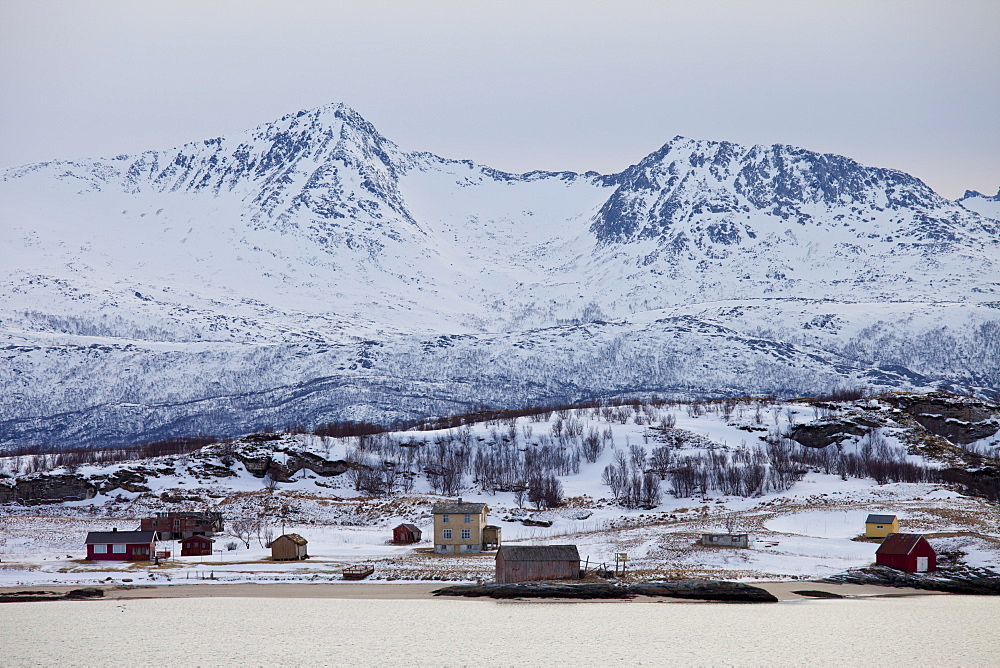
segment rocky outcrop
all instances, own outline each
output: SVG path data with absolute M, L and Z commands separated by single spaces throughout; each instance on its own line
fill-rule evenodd
M 759 587 L 724 581 L 678 580 L 672 581 L 650 582 L 621 586 L 608 583 L 526 582 L 510 584 L 457 585 L 435 590 L 434 595 L 473 597 L 488 597 L 496 599 L 531 598 L 587 599 L 626 599 L 638 596 L 663 597 L 715 601 L 738 602 L 776 602 L 777 598 Z
M 789 438 L 807 447 L 818 448 L 824 448 L 830 445 L 837 444 L 853 436 L 864 436 L 876 424 L 864 419 L 828 419 L 810 423 L 795 425 L 789 433 Z
M 888 587 L 901 587 L 932 591 L 971 595 L 1000 595 L 1000 574 L 986 569 L 970 568 L 954 572 L 938 571 L 934 573 L 915 574 L 880 566 L 856 569 L 821 580 L 828 582 L 883 586 Z
M 298 471 L 304 468 L 309 470 L 321 476 L 328 477 L 339 475 L 347 471 L 351 467 L 346 461 L 340 460 L 329 461 L 310 452 L 293 452 L 288 455 L 285 467 L 290 471 Z
M 57 475 L 43 474 L 32 474 L 11 480 L 0 481 L 0 503 L 20 503 L 26 505 L 33 505 L 85 500 L 95 497 L 98 492 L 97 486 L 80 475 L 72 474 Z
M 928 432 L 947 439 L 953 443 L 963 445 L 994 435 L 1000 430 L 1000 406 L 979 399 L 942 392 L 924 393 L 890 393 L 878 396 L 879 400 L 900 409 L 912 416 Z
M 140 472 L 128 469 L 120 469 L 109 474 L 102 480 L 98 478 L 93 478 L 92 481 L 97 483 L 99 491 L 105 494 L 118 488 L 131 492 L 143 492 L 150 491 L 149 487 L 144 484 L 148 482 L 147 477 Z

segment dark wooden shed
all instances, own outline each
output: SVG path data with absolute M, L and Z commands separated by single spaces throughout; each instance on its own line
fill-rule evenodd
M 272 541 L 271 545 L 272 555 L 272 560 L 300 560 L 308 558 L 307 549 L 307 540 L 297 534 L 292 533 L 280 536 Z
M 181 548 L 181 556 L 207 556 L 212 554 L 213 550 L 214 540 L 204 536 L 194 535 L 180 540 Z
M 402 545 L 416 543 L 420 541 L 422 537 L 422 531 L 416 526 L 409 523 L 403 523 L 393 529 L 393 543 Z
M 909 572 L 930 572 L 936 570 L 936 552 L 922 534 L 894 533 L 888 535 L 876 551 L 876 563 Z
M 539 546 L 514 546 L 504 545 L 499 547 L 496 559 L 496 582 L 502 584 L 527 581 L 563 579 L 580 579 L 580 559 L 577 547 L 573 545 Z
M 726 547 L 749 548 L 749 534 L 733 534 L 711 533 L 702 534 L 701 542 L 703 546 L 718 547 Z

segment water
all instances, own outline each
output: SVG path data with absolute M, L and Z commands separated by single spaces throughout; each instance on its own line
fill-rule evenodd
M 624 602 L 501 602 L 478 600 L 358 600 L 254 598 L 211 598 L 25 603 L 0 605 L 0 666 L 51 665 L 325 665 L 762 665 L 994 666 L 1000 664 L 1000 641 L 995 625 L 1000 616 L 1000 599 L 956 596 L 923 596 L 919 597 L 797 601 L 766 605 L 670 602 L 643 600 Z

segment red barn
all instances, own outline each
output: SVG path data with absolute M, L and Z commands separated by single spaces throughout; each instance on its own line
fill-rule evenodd
M 181 556 L 212 556 L 214 540 L 208 538 L 204 536 L 195 535 L 180 540 L 181 548 Z
M 936 570 L 936 553 L 922 534 L 892 533 L 886 537 L 876 552 L 876 563 L 909 572 L 930 572 Z
M 422 537 L 422 531 L 413 524 L 405 523 L 394 528 L 393 533 L 393 543 L 398 544 L 410 544 L 419 542 Z
M 156 537 L 156 531 L 120 531 L 114 529 L 109 532 L 89 532 L 86 539 L 87 555 L 87 560 L 142 561 L 149 561 L 155 553 Z

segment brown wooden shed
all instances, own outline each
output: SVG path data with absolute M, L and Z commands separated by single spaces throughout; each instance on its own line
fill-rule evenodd
M 299 535 L 293 533 L 283 535 L 273 540 L 271 544 L 272 556 L 272 560 L 300 560 L 308 558 L 307 550 L 306 546 L 308 541 Z
M 496 582 L 502 584 L 527 581 L 563 579 L 580 579 L 580 557 L 576 545 L 534 546 L 516 546 L 504 545 L 499 547 L 496 558 Z
M 204 536 L 193 535 L 180 540 L 181 548 L 181 556 L 204 556 L 212 554 L 214 541 Z
M 403 523 L 393 529 L 393 543 L 402 545 L 416 543 L 420 541 L 422 537 L 422 533 L 420 529 L 414 525 L 409 523 Z

